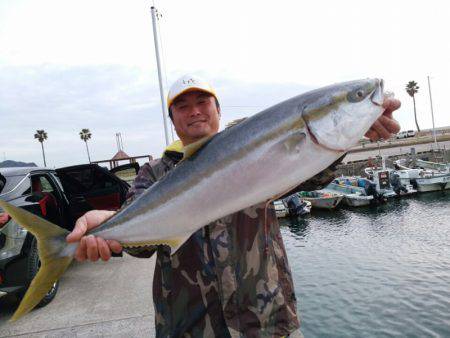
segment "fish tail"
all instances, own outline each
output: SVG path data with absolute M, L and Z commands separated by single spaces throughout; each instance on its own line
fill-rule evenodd
M 32 281 L 26 293 L 19 306 L 10 320 L 15 321 L 33 309 L 49 291 L 53 285 L 63 274 L 70 264 L 73 258 L 73 250 L 70 250 L 72 245 L 67 244 L 65 238 L 69 232 L 62 228 L 23 209 L 14 206 L 6 202 L 0 200 L 0 205 L 11 218 L 16 222 L 34 235 L 37 240 L 38 249 L 41 265 L 38 272 Z

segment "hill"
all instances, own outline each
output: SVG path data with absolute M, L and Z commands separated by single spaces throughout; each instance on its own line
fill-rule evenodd
M 19 167 L 37 167 L 37 166 L 34 162 L 28 163 L 18 161 L 8 160 L 4 160 L 6 161 L 0 162 L 0 168 Z

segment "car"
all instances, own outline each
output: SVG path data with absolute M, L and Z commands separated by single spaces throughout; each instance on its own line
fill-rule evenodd
M 396 137 L 398 139 L 407 138 L 408 136 L 408 135 L 407 131 L 402 131 L 398 133 L 397 132 Z
M 396 133 L 396 138 L 399 139 L 412 137 L 416 136 L 416 132 L 413 130 L 408 130 L 406 131 L 402 131 L 397 134 Z
M 55 169 L 34 167 L 24 168 L 0 168 L 0 199 L 31 212 L 70 231 L 73 229 L 76 220 L 86 212 L 93 209 L 112 210 L 118 210 L 125 200 L 130 185 L 119 177 L 121 172 L 125 172 L 128 179 L 132 177 L 130 170 L 136 175 L 139 169 L 137 162 L 110 170 L 94 164 L 80 165 Z M 39 269 L 40 263 L 36 240 L 33 235 L 19 225 L 0 208 L 0 297 L 9 294 L 16 294 L 19 298 L 24 295 L 31 281 Z M 38 305 L 43 306 L 47 304 L 55 297 L 58 287 L 57 281 Z
M 413 130 L 408 130 L 407 133 L 407 137 L 414 137 L 416 136 L 416 132 Z

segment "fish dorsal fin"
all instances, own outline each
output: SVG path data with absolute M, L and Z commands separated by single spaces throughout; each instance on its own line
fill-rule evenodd
M 210 135 L 212 136 L 207 136 L 195 142 L 188 145 L 183 148 L 183 155 L 184 153 L 183 160 L 184 160 L 190 157 L 195 153 L 205 144 L 215 135 Z

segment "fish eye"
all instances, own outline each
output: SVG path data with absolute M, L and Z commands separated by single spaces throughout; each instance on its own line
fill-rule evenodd
M 348 93 L 348 94 L 347 98 L 349 102 L 359 102 L 363 100 L 366 97 L 367 93 L 363 88 L 361 88 Z

